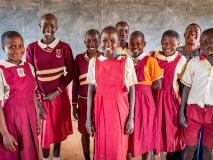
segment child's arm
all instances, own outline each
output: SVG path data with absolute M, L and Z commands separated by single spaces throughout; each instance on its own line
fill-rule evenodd
M 151 87 L 152 87 L 152 89 L 156 90 L 160 90 L 162 87 L 162 83 L 161 79 L 158 79 L 154 81 Z
M 95 89 L 95 85 L 90 84 L 88 85 L 88 89 L 87 104 L 87 118 L 85 126 L 86 126 L 87 130 L 87 131 L 89 134 L 89 135 L 93 136 L 94 132 L 94 127 L 92 121 L 93 117 L 92 119 L 92 114 L 94 98 Z
M 61 92 L 66 88 L 73 79 L 74 76 L 75 64 L 73 56 L 72 51 L 69 45 L 67 45 L 64 49 L 64 53 L 65 51 L 64 56 L 65 54 L 64 61 L 65 61 L 64 64 L 66 68 L 66 72 L 67 72 L 66 76 L 63 77 L 63 82 L 57 87 L 57 91 L 58 90 Z
M 129 87 L 129 104 L 130 108 L 128 118 L 125 129 L 126 133 L 126 134 L 130 135 L 134 130 L 134 113 L 135 97 L 135 89 L 134 85 L 130 86 Z
M 80 85 L 79 82 L 79 74 L 80 76 L 79 72 L 78 59 L 78 57 L 77 59 L 78 55 L 75 60 L 75 71 L 73 80 L 72 91 L 72 101 L 73 113 L 73 117 L 77 120 L 79 118 L 78 115 L 78 110 L 77 105 L 78 99 L 79 85 Z
M 188 127 L 185 115 L 185 108 L 187 104 L 187 101 L 191 87 L 184 85 L 182 95 L 181 103 L 179 111 L 179 122 L 182 127 L 186 128 Z
M 155 58 L 151 57 L 148 58 L 149 70 L 152 81 L 153 82 L 151 87 L 153 88 L 151 89 L 158 90 L 162 88 L 162 83 L 161 79 L 163 76 L 163 71 L 160 67 L 157 60 Z
M 5 123 L 5 118 L 3 110 L 3 108 L 0 103 L 0 132 L 3 137 L 3 143 L 5 148 L 10 151 L 15 151 L 16 149 L 16 147 L 18 144 L 14 137 L 10 134 L 7 128 L 6 121 Z
M 41 103 L 37 98 L 36 94 L 34 94 L 34 102 L 36 107 L 37 115 L 37 134 L 40 134 L 41 130 L 41 125 L 40 120 L 42 119 L 46 119 L 46 114 L 44 109 L 41 104 Z

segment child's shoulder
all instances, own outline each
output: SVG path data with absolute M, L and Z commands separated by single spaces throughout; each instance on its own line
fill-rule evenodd
M 67 42 L 60 40 L 59 41 L 59 45 L 63 48 L 71 48 L 70 44 Z
M 28 47 L 33 47 L 37 45 L 38 45 L 38 40 L 33 42 L 32 42 L 28 44 Z
M 193 64 L 191 65 L 196 64 L 197 64 L 201 62 L 201 58 L 202 57 L 199 56 L 195 57 L 190 60 L 189 60 L 188 64 Z

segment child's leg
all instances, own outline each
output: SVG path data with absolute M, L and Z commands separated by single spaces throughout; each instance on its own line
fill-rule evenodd
M 142 154 L 142 160 L 146 160 L 150 159 L 149 156 L 150 155 L 148 151 L 147 153 Z
M 131 153 L 127 153 L 127 160 L 133 160 Z
M 58 142 L 54 144 L 53 155 L 53 156 L 57 158 L 60 157 L 61 142 Z
M 49 148 L 42 148 L 42 150 L 43 158 L 47 158 L 48 159 L 49 158 L 49 154 L 50 150 Z
M 194 153 L 196 149 L 196 146 L 188 146 L 188 144 L 185 148 L 183 155 L 183 160 L 192 160 L 193 158 Z
M 205 147 L 204 145 L 203 148 L 203 160 L 212 160 L 213 158 L 213 149 Z
M 83 151 L 85 159 L 86 160 L 90 160 L 90 136 L 87 134 L 82 134 L 81 140 L 82 144 Z
M 161 160 L 167 160 L 167 152 L 163 152 L 161 153 L 160 154 Z

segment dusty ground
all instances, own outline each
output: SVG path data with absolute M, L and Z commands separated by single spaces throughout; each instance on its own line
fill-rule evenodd
M 82 151 L 81 143 L 80 138 L 81 136 L 77 129 L 77 121 L 73 121 L 75 120 L 72 121 L 73 125 L 74 134 L 70 135 L 62 144 L 61 155 L 61 160 L 84 160 L 83 154 Z M 91 144 L 91 150 L 93 153 L 92 149 L 93 151 L 93 147 L 92 145 L 94 144 Z M 140 158 L 136 159 L 134 160 L 140 160 L 138 159 Z M 92 138 L 91 141 L 92 143 Z M 91 156 L 92 158 L 92 153 Z

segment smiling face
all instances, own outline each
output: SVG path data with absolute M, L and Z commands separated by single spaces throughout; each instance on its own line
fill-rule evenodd
M 50 42 L 54 40 L 55 38 L 54 36 L 56 31 L 57 31 L 58 26 L 57 25 L 57 21 L 55 17 L 50 15 L 45 15 L 47 16 L 43 16 L 39 25 L 43 35 L 43 40 L 47 42 Z
M 189 25 L 186 30 L 184 34 L 185 40 L 187 44 L 192 45 L 198 44 L 200 39 L 201 31 L 199 27 L 197 26 L 199 25 Z
M 85 40 L 86 41 L 84 41 L 87 48 L 88 52 L 95 52 L 96 53 L 99 47 L 100 43 L 100 38 L 98 34 L 96 34 L 88 33 L 87 35 L 86 33 Z
M 136 36 L 131 36 L 130 39 L 130 49 L 132 53 L 132 56 L 135 57 L 136 57 L 142 53 L 143 53 L 143 50 L 145 46 L 145 42 L 143 37 L 142 36 L 138 36 L 134 35 Z
M 121 41 L 125 41 L 123 40 L 127 41 L 129 32 L 129 27 L 126 25 L 118 25 L 116 28 L 118 32 L 119 36 L 119 40 Z
M 4 45 L 3 48 L 6 54 L 7 54 L 8 60 L 10 62 L 15 64 L 19 64 L 21 61 L 21 59 L 23 55 L 25 50 L 23 40 L 21 37 L 17 36 L 10 38 L 5 37 L 4 41 Z
M 161 41 L 161 43 L 164 57 L 165 56 L 170 56 L 174 54 L 176 50 L 179 45 L 179 40 L 175 37 L 164 35 Z
M 106 31 L 102 33 L 101 38 L 101 47 L 105 55 L 107 55 L 111 56 L 112 54 L 116 54 L 116 50 L 119 44 L 119 41 L 118 34 L 115 32 Z
M 208 34 L 207 33 L 203 33 L 200 39 L 200 47 L 204 54 L 210 56 L 208 55 L 213 55 L 213 32 Z

